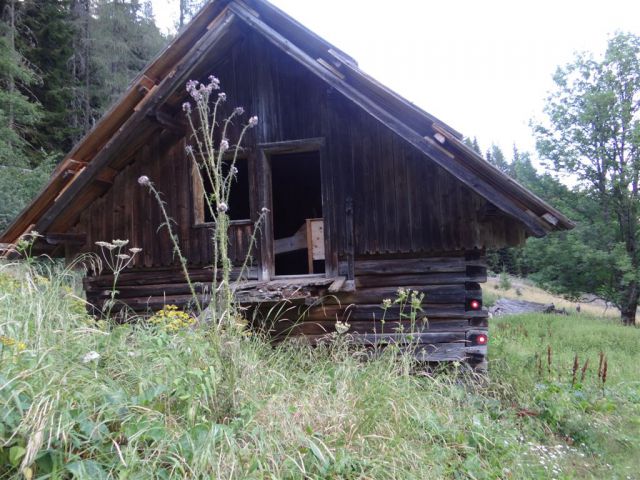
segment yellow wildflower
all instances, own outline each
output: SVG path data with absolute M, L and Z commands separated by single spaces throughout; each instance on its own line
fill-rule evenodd
M 19 341 L 10 337 L 2 335 L 0 338 L 0 344 L 8 348 L 15 348 L 19 352 L 24 351 L 27 347 L 26 342 Z
M 168 332 L 173 333 L 185 328 L 191 327 L 196 323 L 196 319 L 184 311 L 180 311 L 176 305 L 165 305 L 163 309 L 157 312 L 148 320 L 151 324 L 155 325 Z

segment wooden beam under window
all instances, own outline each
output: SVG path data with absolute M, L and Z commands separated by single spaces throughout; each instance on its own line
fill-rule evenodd
M 259 143 L 257 148 L 269 154 L 299 153 L 316 151 L 323 147 L 325 143 L 324 137 L 316 137 L 312 138 L 299 139 L 265 143 Z

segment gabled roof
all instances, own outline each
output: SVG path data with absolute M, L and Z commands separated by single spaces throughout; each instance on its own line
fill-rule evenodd
M 549 231 L 573 228 L 574 224 L 561 213 L 490 164 L 463 143 L 461 134 L 431 115 L 401 97 L 360 70 L 355 60 L 318 36 L 265 0 L 211 0 L 179 34 L 135 79 L 120 99 L 70 152 L 54 171 L 49 182 L 27 208 L 21 212 L 0 238 L 0 242 L 13 243 L 27 231 L 49 232 L 52 226 L 59 228 L 60 217 L 77 215 L 91 198 L 87 187 L 100 182 L 107 183 L 117 172 L 110 163 L 128 147 L 145 138 L 140 131 L 153 129 L 148 120 L 153 119 L 156 126 L 166 124 L 162 108 L 164 104 L 176 103 L 176 92 L 183 88 L 191 73 L 213 47 L 222 48 L 233 24 L 241 23 L 253 29 L 267 41 L 278 48 L 379 121 L 507 215 L 523 223 L 532 235 L 543 236 Z

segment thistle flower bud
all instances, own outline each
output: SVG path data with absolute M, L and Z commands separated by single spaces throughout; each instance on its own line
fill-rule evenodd
M 138 178 L 138 183 L 142 186 L 150 186 L 151 183 L 149 177 L 145 175 L 143 175 Z
M 216 90 L 220 88 L 220 80 L 216 77 L 214 75 L 210 75 L 208 78 L 210 82 L 211 87 Z
M 244 108 L 242 107 L 236 107 L 234 110 L 233 114 L 239 116 L 244 114 Z
M 229 143 L 227 139 L 223 139 L 220 143 L 220 151 L 224 152 L 228 150 L 229 148 Z
M 249 120 L 248 124 L 250 128 L 251 128 L 255 127 L 258 123 L 258 116 L 252 116 Z
M 186 145 L 185 148 L 185 153 L 189 154 L 187 155 L 192 155 L 193 153 L 193 147 L 190 145 Z
M 218 98 L 222 101 L 226 101 L 227 95 L 226 97 L 226 93 L 222 92 L 218 94 Z
M 182 110 L 187 113 L 190 114 L 192 110 L 191 104 L 188 102 L 184 102 L 182 105 Z
M 195 80 L 189 80 L 186 84 L 186 91 L 191 94 L 197 89 L 199 82 Z
M 218 212 L 219 212 L 223 213 L 228 211 L 228 205 L 224 202 L 220 202 L 217 207 Z

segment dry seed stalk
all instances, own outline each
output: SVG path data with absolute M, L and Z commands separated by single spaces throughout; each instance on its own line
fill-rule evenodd
M 581 383 L 584 383 L 585 377 L 589 362 L 589 359 L 586 359 L 584 364 L 581 370 Z
M 574 386 L 576 381 L 577 374 L 579 367 L 579 361 L 578 356 L 579 355 L 575 354 L 574 359 L 572 373 L 572 386 Z
M 602 377 L 603 367 L 604 357 L 604 353 L 601 351 L 599 354 L 599 361 L 598 374 L 598 378 L 600 381 Z

